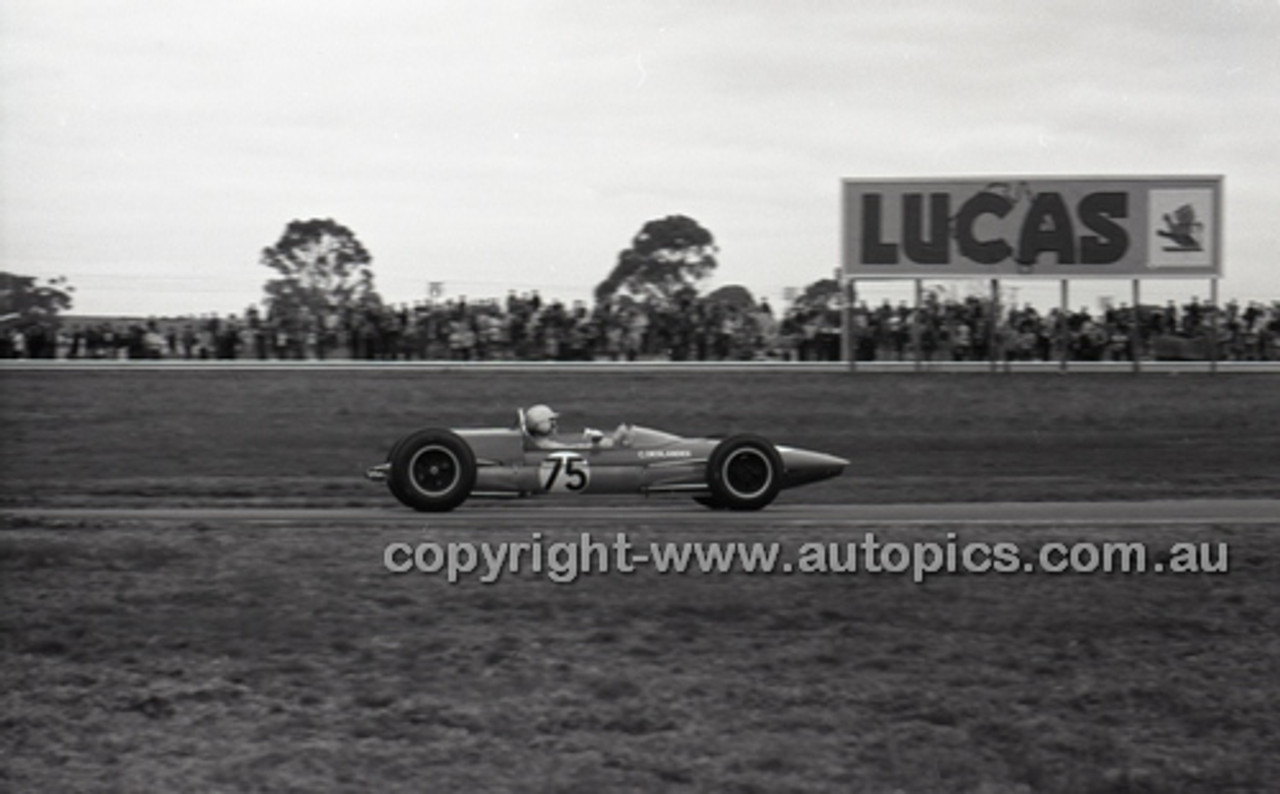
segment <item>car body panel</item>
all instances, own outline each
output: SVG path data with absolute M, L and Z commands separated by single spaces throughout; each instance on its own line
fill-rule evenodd
M 711 439 L 686 439 L 649 428 L 633 427 L 626 444 L 607 445 L 562 438 L 540 443 L 517 428 L 501 429 L 461 428 L 454 431 L 470 445 L 477 458 L 476 495 L 507 492 L 517 495 L 556 493 L 572 495 L 634 493 L 675 488 L 706 490 L 705 467 L 707 458 L 718 441 Z

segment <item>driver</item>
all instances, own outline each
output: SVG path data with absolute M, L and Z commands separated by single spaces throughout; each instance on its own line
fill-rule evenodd
M 558 430 L 558 421 L 559 414 L 543 403 L 529 407 L 525 413 L 526 426 L 529 434 L 537 440 L 546 440 L 555 435 Z
M 611 435 L 591 428 L 586 428 L 583 433 L 583 441 L 575 443 L 567 440 L 557 439 L 559 414 L 546 404 L 536 404 L 525 410 L 525 424 L 527 432 L 536 445 L 543 448 L 580 447 L 592 447 L 611 448 L 615 446 L 627 446 L 630 442 L 632 428 L 628 425 L 621 425 Z

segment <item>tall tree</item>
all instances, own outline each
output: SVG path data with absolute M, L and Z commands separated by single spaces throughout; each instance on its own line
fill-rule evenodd
M 41 285 L 36 277 L 24 276 L 0 271 L 0 321 L 7 327 L 16 326 L 20 327 L 37 325 L 49 329 L 57 326 L 59 312 L 70 309 L 74 290 L 65 277 L 51 278 Z
M 833 309 L 839 305 L 840 293 L 839 283 L 833 278 L 824 278 L 809 284 L 795 301 L 795 307 L 806 309 Z
M 609 275 L 595 288 L 596 301 L 605 302 L 621 291 L 636 297 L 655 297 L 667 303 L 678 293 L 696 290 L 696 284 L 710 274 L 717 265 L 715 255 L 718 251 L 711 233 L 691 218 L 680 214 L 647 222 L 633 239 L 631 247 L 619 253 L 617 263 Z
M 755 310 L 756 302 L 750 290 L 744 286 L 735 284 L 721 286 L 707 295 L 705 299 L 710 303 L 718 303 L 745 311 Z
M 317 317 L 333 311 L 341 311 L 349 307 L 382 303 L 374 287 L 370 255 L 351 230 L 331 219 L 313 219 L 308 221 L 295 220 L 289 223 L 278 242 L 262 251 L 261 263 L 279 273 L 281 277 L 268 280 L 264 286 L 266 298 L 275 314 L 294 318 L 304 308 Z

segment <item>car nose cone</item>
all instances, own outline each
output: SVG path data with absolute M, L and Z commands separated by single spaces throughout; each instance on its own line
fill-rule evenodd
M 852 462 L 840 457 L 824 453 L 785 447 L 778 447 L 785 469 L 784 480 L 787 487 L 815 482 L 840 476 Z

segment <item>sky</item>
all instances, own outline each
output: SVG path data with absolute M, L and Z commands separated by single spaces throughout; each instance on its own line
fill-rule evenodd
M 372 254 L 376 288 L 389 302 L 416 302 L 438 281 L 448 296 L 493 297 L 532 289 L 567 300 L 587 298 L 646 220 L 686 214 L 711 231 L 719 247 L 719 268 L 705 288 L 738 283 L 771 300 L 830 274 L 840 261 L 840 187 L 844 178 L 1223 174 L 1225 181 L 1224 299 L 1280 298 L 1280 2 L 1265 0 L 874 2 L 791 0 L 488 2 L 261 0 L 0 0 L 0 270 L 41 277 L 66 276 L 76 289 L 73 313 L 148 315 L 235 313 L 260 300 L 270 272 L 258 259 L 293 219 L 330 218 L 349 227 Z M 1202 279 L 1143 286 L 1148 297 L 1208 295 Z M 1023 298 L 1056 300 L 1057 284 L 1023 283 Z M 1111 282 L 1091 288 L 1125 295 L 1130 287 Z M 863 296 L 891 294 L 899 285 L 870 286 Z

